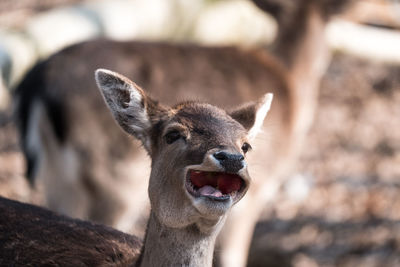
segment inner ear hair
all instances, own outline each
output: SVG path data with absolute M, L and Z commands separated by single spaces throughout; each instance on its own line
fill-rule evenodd
M 255 103 L 249 103 L 230 113 L 230 116 L 240 123 L 248 132 L 254 124 L 255 122 L 255 118 L 254 114 L 256 113 L 256 108 L 254 104 Z
M 96 81 L 102 95 L 115 120 L 116 120 L 123 130 L 139 139 L 150 154 L 151 152 L 151 128 L 160 120 L 165 117 L 168 112 L 168 108 L 161 105 L 156 101 L 152 100 L 139 86 L 124 76 L 112 71 L 103 69 L 98 69 L 95 73 Z
M 109 70 L 103 69 L 98 69 L 95 73 L 95 78 L 98 86 L 104 94 L 112 90 L 119 105 L 124 108 L 128 108 L 131 101 L 139 102 L 143 106 L 143 99 L 145 95 L 143 89 L 133 82 L 127 78 L 120 74 Z
M 249 130 L 248 135 L 249 139 L 254 139 L 261 129 L 262 126 L 265 118 L 266 118 L 268 112 L 269 112 L 272 102 L 273 98 L 273 94 L 271 93 L 266 93 L 255 105 L 254 122 L 252 127 Z
M 248 132 L 248 138 L 253 139 L 261 129 L 264 120 L 270 108 L 273 97 L 273 94 L 267 93 L 258 101 L 252 102 L 245 105 L 231 112 L 230 116 L 241 124 Z

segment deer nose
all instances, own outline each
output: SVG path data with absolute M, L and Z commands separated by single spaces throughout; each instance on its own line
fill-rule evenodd
M 229 153 L 222 151 L 213 154 L 214 158 L 218 160 L 222 167 L 224 167 L 225 171 L 228 172 L 232 173 L 236 173 L 241 169 L 244 167 L 244 156 L 241 154 L 235 154 Z

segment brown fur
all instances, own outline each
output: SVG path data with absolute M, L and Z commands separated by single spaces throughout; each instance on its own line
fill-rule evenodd
M 253 108 L 239 108 L 233 113 L 242 118 L 242 124 L 235 120 L 224 111 L 211 105 L 197 102 L 187 102 L 179 104 L 173 108 L 162 106 L 151 99 L 142 89 L 119 74 L 106 70 L 97 70 L 96 81 L 114 118 L 124 130 L 140 139 L 152 159 L 152 167 L 148 191 L 152 208 L 144 245 L 138 266 L 211 266 L 215 240 L 225 220 L 227 212 L 242 198 L 249 188 L 250 180 L 242 148 L 243 144 L 248 143 L 248 134 L 260 127 L 271 105 L 272 95 L 267 94 L 258 102 L 252 103 Z M 244 182 L 238 192 L 223 201 L 203 196 L 195 196 L 188 192 L 189 170 L 238 173 Z M 219 159 L 216 153 L 224 153 L 231 158 Z M 170 133 L 175 133 L 176 138 L 169 140 Z M 232 165 L 240 166 L 233 171 Z
M 46 265 L 71 266 L 126 266 L 136 260 L 139 255 L 141 244 L 139 239 L 106 226 L 61 216 L 39 207 L 10 200 L 0 197 L 0 266 L 42 266 Z

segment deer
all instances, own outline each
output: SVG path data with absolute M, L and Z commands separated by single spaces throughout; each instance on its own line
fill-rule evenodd
M 311 0 L 291 1 L 253 0 L 255 4 L 264 11 L 271 12 L 278 21 L 279 29 L 276 40 L 271 48 L 209 47 L 192 44 L 175 44 L 138 41 L 120 42 L 101 39 L 77 44 L 67 48 L 34 66 L 16 89 L 16 113 L 21 136 L 21 143 L 27 163 L 27 178 L 36 187 L 44 187 L 45 205 L 50 209 L 71 216 L 100 222 L 141 236 L 142 217 L 149 216 L 148 202 L 146 194 L 150 165 L 141 143 L 131 141 L 129 137 L 114 125 L 114 120 L 102 104 L 102 98 L 92 80 L 87 79 L 87 72 L 102 67 L 116 71 L 130 77 L 143 86 L 150 95 L 155 95 L 161 103 L 168 105 L 192 97 L 221 107 L 234 106 L 260 98 L 267 87 L 274 95 L 275 100 L 268 118 L 261 127 L 261 132 L 254 141 L 255 146 L 262 148 L 249 155 L 248 161 L 252 164 L 253 185 L 246 196 L 232 211 L 223 230 L 218 237 L 219 255 L 222 266 L 245 266 L 253 229 L 263 209 L 273 200 L 275 193 L 294 167 L 316 110 L 319 82 L 329 62 L 330 56 L 324 37 L 325 27 L 331 16 L 340 12 L 351 1 Z
M 151 168 L 148 191 L 151 205 L 150 215 L 143 246 L 138 238 L 103 225 L 61 216 L 39 207 L 6 199 L 0 197 L 0 229 L 2 233 L 0 240 L 0 266 L 29 265 L 96 266 L 211 266 L 215 240 L 225 221 L 228 213 L 235 204 L 241 200 L 248 190 L 251 181 L 246 160 L 247 154 L 252 148 L 250 144 L 259 131 L 263 121 L 271 106 L 272 94 L 268 93 L 258 100 L 236 108 L 229 112 L 207 103 L 195 101 L 185 101 L 169 107 L 158 103 L 136 84 L 124 76 L 109 70 L 100 69 L 95 72 L 96 82 L 113 117 L 123 130 L 141 142 L 151 159 Z

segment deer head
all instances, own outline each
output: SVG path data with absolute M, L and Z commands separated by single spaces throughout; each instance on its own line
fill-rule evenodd
M 172 107 L 163 106 L 155 101 L 133 82 L 119 74 L 106 70 L 100 69 L 95 72 L 97 84 L 108 106 L 119 125 L 128 133 L 139 139 L 152 159 L 152 169 L 148 188 L 152 211 L 161 223 L 168 227 L 181 228 L 194 224 L 203 232 L 213 229 L 222 220 L 229 209 L 244 196 L 250 184 L 246 161 L 246 154 L 251 148 L 250 142 L 261 126 L 271 104 L 272 94 L 266 94 L 260 101 L 248 104 L 230 113 L 209 104 L 194 102 L 185 102 Z

